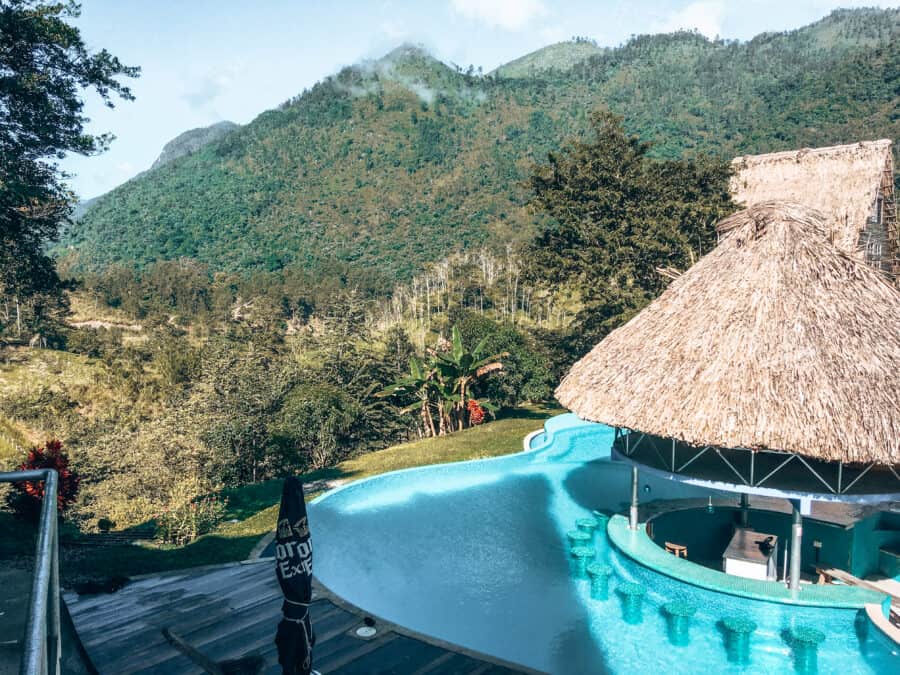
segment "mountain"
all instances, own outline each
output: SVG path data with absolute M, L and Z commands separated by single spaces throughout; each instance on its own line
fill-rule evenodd
M 220 139 L 240 125 L 228 121 L 221 121 L 209 126 L 192 129 L 182 133 L 164 145 L 160 154 L 150 167 L 150 172 L 176 159 L 196 151 L 207 144 Z M 72 215 L 73 220 L 80 220 L 93 204 L 103 196 L 101 196 L 79 201 L 74 207 Z M 135 178 L 145 175 L 146 171 L 136 174 Z
M 545 74 L 549 71 L 565 71 L 570 69 L 576 64 L 586 60 L 591 57 L 603 54 L 606 50 L 598 46 L 594 42 L 584 39 L 576 39 L 571 41 L 553 44 L 521 57 L 500 66 L 489 74 L 507 78 L 526 78 Z
M 82 269 L 97 269 L 113 263 L 142 266 L 158 259 L 192 257 L 219 271 L 274 270 L 299 265 L 313 273 L 349 264 L 388 279 L 407 278 L 426 262 L 441 259 L 453 250 L 485 244 L 501 251 L 512 242 L 533 236 L 539 218 L 528 210 L 524 181 L 533 162 L 542 160 L 567 137 L 585 132 L 590 111 L 601 104 L 625 116 L 626 128 L 652 142 L 659 158 L 709 153 L 722 157 L 897 136 L 900 129 L 900 49 L 900 10 L 839 10 L 816 23 L 792 32 L 763 34 L 748 42 L 712 41 L 692 32 L 636 37 L 618 48 L 598 50 L 590 43 L 557 44 L 506 65 L 486 77 L 446 66 L 419 47 L 404 45 L 383 58 L 349 67 L 247 124 L 112 191 L 92 204 L 80 222 L 67 231 L 60 247 Z
M 71 216 L 72 220 L 79 220 L 100 197 L 95 197 L 78 201 L 74 206 Z
M 159 156 L 151 166 L 151 170 L 156 169 L 176 159 L 196 151 L 205 145 L 218 140 L 239 126 L 231 121 L 221 121 L 210 126 L 192 129 L 184 132 L 172 140 L 165 144 Z

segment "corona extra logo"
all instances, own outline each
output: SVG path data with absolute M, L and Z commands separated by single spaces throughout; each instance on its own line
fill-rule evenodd
M 309 536 L 309 532 L 308 521 L 307 517 L 303 517 L 294 524 L 293 529 L 297 536 L 302 538 Z

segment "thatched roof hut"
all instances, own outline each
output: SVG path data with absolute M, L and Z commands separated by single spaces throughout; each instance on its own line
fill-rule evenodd
M 625 325 L 616 329 L 573 367 L 555 392 L 559 401 L 582 418 L 677 440 L 691 445 L 791 452 L 824 461 L 900 464 L 900 292 L 880 273 L 829 243 L 829 217 L 798 204 L 762 203 L 722 220 L 719 245 L 673 282 L 664 293 Z
M 731 183 L 731 191 L 735 201 L 745 206 L 771 201 L 790 201 L 818 209 L 825 214 L 828 236 L 838 248 L 894 275 L 900 272 L 900 245 L 893 191 L 893 162 L 890 139 L 836 146 L 738 157 L 733 160 L 735 175 Z

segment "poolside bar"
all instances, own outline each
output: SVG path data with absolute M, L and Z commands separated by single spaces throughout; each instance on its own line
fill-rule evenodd
M 790 590 L 789 601 L 803 602 L 803 582 L 836 578 L 853 585 L 869 574 L 900 576 L 890 566 L 900 548 L 900 376 L 900 291 L 882 271 L 836 247 L 829 219 L 816 210 L 790 202 L 766 202 L 743 210 L 718 223 L 719 245 L 671 283 L 665 292 L 626 324 L 611 333 L 571 369 L 555 392 L 559 401 L 583 419 L 615 427 L 612 458 L 631 464 L 631 495 L 626 527 L 641 534 L 650 519 L 653 542 L 689 562 L 766 584 L 780 577 Z M 709 506 L 639 502 L 639 477 L 642 473 L 709 489 Z M 674 516 L 649 515 L 669 509 Z

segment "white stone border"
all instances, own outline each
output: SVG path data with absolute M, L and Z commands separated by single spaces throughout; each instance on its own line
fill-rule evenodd
M 865 604 L 866 614 L 869 620 L 887 639 L 892 641 L 896 645 L 900 645 L 900 629 L 893 625 L 885 615 L 882 606 L 876 603 Z

